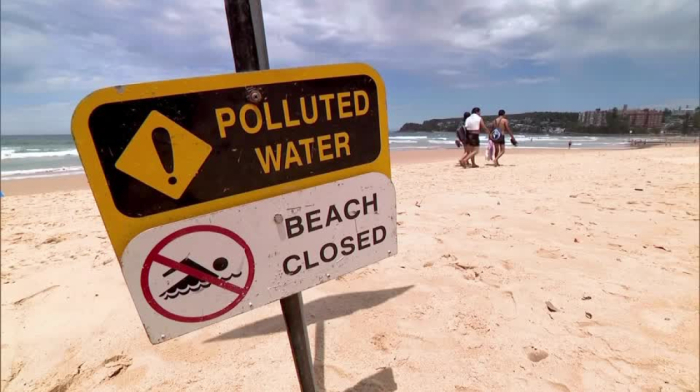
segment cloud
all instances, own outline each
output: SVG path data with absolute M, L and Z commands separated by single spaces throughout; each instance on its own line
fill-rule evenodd
M 529 78 L 517 78 L 510 80 L 500 80 L 484 81 L 461 83 L 455 85 L 452 87 L 459 89 L 476 89 L 488 87 L 505 86 L 517 84 L 524 85 L 532 85 L 555 82 L 560 79 L 553 77 L 531 77 Z
M 513 61 L 553 62 L 612 53 L 624 56 L 655 56 L 698 51 L 698 4 L 696 0 L 622 0 L 612 3 L 602 0 L 475 0 L 468 2 L 460 0 L 360 0 L 350 1 L 277 0 L 262 1 L 271 63 L 283 67 L 342 61 L 366 61 L 378 66 L 417 70 L 436 69 L 440 76 L 456 75 L 459 69 L 482 67 L 502 68 Z M 222 0 L 159 0 L 148 2 L 100 0 L 91 1 L 71 0 L 52 2 L 41 0 L 3 0 L 2 5 L 2 83 L 12 89 L 35 91 L 39 87 L 83 90 L 92 86 L 196 75 L 205 72 L 219 73 L 232 71 L 231 49 Z
M 454 85 L 455 88 L 460 89 L 468 90 L 481 88 L 486 86 L 486 84 L 482 83 L 473 83 L 469 82 L 471 83 L 461 83 Z
M 516 84 L 525 84 L 529 85 L 546 83 L 553 82 L 557 81 L 559 79 L 552 77 L 533 77 L 531 78 L 516 78 L 515 81 Z
M 181 77 L 194 74 L 193 69 L 223 69 L 226 60 L 232 65 L 230 48 L 222 47 L 217 37 L 228 37 L 224 19 L 211 7 L 199 3 L 190 5 L 183 1 L 171 9 L 166 2 L 153 6 L 134 2 L 120 4 L 102 1 L 81 2 L 76 0 L 64 2 L 48 2 L 33 0 L 10 0 L 2 2 L 2 85 L 10 91 L 28 93 L 74 90 L 83 91 L 108 85 L 130 83 L 172 77 Z M 201 23 L 218 19 L 223 19 L 218 23 Z
M 70 126 L 70 121 L 72 112 L 77 102 L 67 102 L 53 102 L 44 104 L 17 106 L 19 107 L 3 107 L 2 117 L 0 115 L 0 130 L 4 133 L 16 133 L 21 129 L 23 134 L 49 134 L 64 133 Z
M 698 3 L 694 0 L 622 0 L 612 3 L 602 0 L 545 1 L 541 0 L 476 0 L 468 2 L 457 0 L 439 0 L 411 1 L 387 0 L 323 1 L 285 0 L 264 3 L 264 10 L 277 22 L 270 28 L 286 31 L 288 39 L 303 47 L 313 48 L 333 41 L 332 50 L 341 57 L 359 57 L 391 64 L 385 53 L 398 54 L 395 59 L 416 67 L 455 64 L 463 60 L 470 63 L 487 61 L 496 64 L 521 59 L 536 61 L 560 61 L 614 53 L 623 56 L 648 56 L 698 51 Z M 420 56 L 407 56 L 408 51 Z
M 453 76 L 460 75 L 461 73 L 461 71 L 452 69 L 440 69 L 436 72 L 438 75 L 449 76 Z
M 633 59 L 655 59 L 676 56 L 698 56 L 700 23 L 697 0 L 472 0 L 262 0 L 270 60 L 273 67 L 286 67 L 339 62 L 363 61 L 381 69 L 389 69 L 443 77 L 468 75 L 470 80 L 487 80 L 489 71 L 518 71 L 513 67 L 547 65 L 556 68 L 561 63 L 612 55 Z M 143 1 L 94 0 L 90 1 L 2 0 L 0 22 L 2 40 L 0 61 L 2 90 L 2 115 L 21 101 L 33 106 L 45 101 L 66 102 L 65 95 L 80 96 L 104 86 L 229 72 L 233 72 L 233 62 L 222 0 L 163 0 Z M 521 77 L 515 83 L 533 84 L 555 81 Z M 466 83 L 458 88 L 478 88 Z

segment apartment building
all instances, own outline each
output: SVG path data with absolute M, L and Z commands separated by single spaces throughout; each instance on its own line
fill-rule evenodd
M 607 115 L 608 111 L 597 108 L 595 111 L 588 111 L 579 113 L 579 123 L 590 126 L 594 126 L 598 127 L 607 125 Z
M 622 111 L 617 112 L 621 118 L 628 121 L 630 127 L 649 128 L 661 128 L 663 121 L 663 111 L 644 109 L 628 109 L 627 105 L 624 105 Z M 591 111 L 587 111 L 579 113 L 579 123 L 585 125 L 599 127 L 607 125 L 607 115 L 611 111 L 598 109 Z
M 621 114 L 623 118 L 628 120 L 630 127 L 653 128 L 661 128 L 663 121 L 663 111 L 645 109 L 639 110 L 623 110 Z

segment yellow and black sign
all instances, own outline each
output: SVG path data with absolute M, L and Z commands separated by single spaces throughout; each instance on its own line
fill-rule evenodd
M 72 127 L 74 138 L 99 208 L 118 257 L 131 239 L 144 230 L 167 223 L 369 172 L 380 172 L 390 176 L 385 89 L 377 71 L 361 63 L 224 75 L 113 87 L 94 92 L 81 102 L 74 113 Z
M 119 170 L 164 194 L 174 199 L 180 199 L 190 183 L 198 173 L 212 149 L 210 145 L 190 133 L 185 129 L 159 112 L 154 110 L 148 116 L 131 140 L 124 151 L 116 162 L 115 167 Z M 177 157 L 177 170 L 175 170 L 175 157 Z

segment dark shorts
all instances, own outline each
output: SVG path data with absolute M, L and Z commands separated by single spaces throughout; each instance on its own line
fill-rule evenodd
M 498 144 L 505 144 L 505 135 L 499 131 L 499 136 L 498 138 L 494 138 L 493 135 L 493 131 L 489 136 L 489 138 L 493 143 Z
M 466 144 L 471 145 L 469 146 L 477 147 L 480 145 L 479 136 L 478 134 L 468 133 L 467 135 L 467 139 Z

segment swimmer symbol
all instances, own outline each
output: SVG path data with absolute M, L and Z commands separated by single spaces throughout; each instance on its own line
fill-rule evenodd
M 199 279 L 191 275 L 187 275 L 158 296 L 165 300 L 172 299 L 189 294 L 191 292 L 197 292 L 205 289 L 211 286 L 211 283 Z M 236 279 L 242 275 L 241 267 L 237 273 L 231 273 L 228 277 L 220 276 L 187 257 L 181 262 L 182 264 L 195 269 L 213 277 L 228 281 L 235 277 Z M 223 271 L 228 267 L 229 263 L 226 258 L 220 257 L 213 261 L 213 269 L 217 271 Z M 161 276 L 166 277 L 175 272 L 175 269 L 170 269 Z

